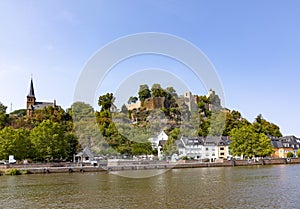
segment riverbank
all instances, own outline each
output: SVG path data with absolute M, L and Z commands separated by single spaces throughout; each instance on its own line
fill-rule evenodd
M 224 160 L 220 162 L 203 162 L 186 160 L 182 160 L 175 163 L 170 162 L 166 161 L 152 161 L 120 160 L 112 160 L 99 162 L 99 165 L 82 164 L 62 163 L 33 164 L 20 164 L 0 165 L 0 173 L 4 174 L 10 169 L 17 169 L 22 172 L 29 174 L 55 173 L 92 172 L 114 171 L 137 170 L 165 169 L 172 169 L 193 168 L 216 167 L 225 167 L 246 166 L 269 165 L 292 164 L 300 164 L 300 158 L 279 158 L 273 159 L 269 159 L 249 160 Z

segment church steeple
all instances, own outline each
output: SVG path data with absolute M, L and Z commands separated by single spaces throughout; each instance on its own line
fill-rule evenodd
M 28 96 L 29 97 L 35 97 L 34 88 L 33 84 L 33 80 L 31 77 L 30 90 Z
M 26 105 L 27 109 L 27 116 L 31 117 L 33 113 L 34 109 L 34 107 L 36 100 L 34 91 L 33 80 L 31 76 L 30 88 L 29 93 L 27 96 L 27 101 Z

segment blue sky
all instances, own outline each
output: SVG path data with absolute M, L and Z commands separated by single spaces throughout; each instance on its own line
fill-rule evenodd
M 237 0 L 218 1 L 214 0 L 205 1 L 197 0 L 182 1 L 178 0 L 152 1 L 133 0 L 123 1 L 39 1 L 5 1 L 0 1 L 0 101 L 10 107 L 11 102 L 13 109 L 24 108 L 29 87 L 30 77 L 33 73 L 36 96 L 38 100 L 50 101 L 54 99 L 64 108 L 68 108 L 72 104 L 75 87 L 81 72 L 88 60 L 100 49 L 113 40 L 127 35 L 144 32 L 158 32 L 171 34 L 182 38 L 194 44 L 208 57 L 213 64 L 222 83 L 228 108 L 239 110 L 249 121 L 253 121 L 256 116 L 261 113 L 266 119 L 279 125 L 283 134 L 288 135 L 292 134 L 300 137 L 300 129 L 299 125 L 300 113 L 298 107 L 300 102 L 298 82 L 300 65 L 300 12 L 300 2 L 296 0 L 247 0 L 243 1 Z M 124 78 L 117 72 L 122 66 L 131 76 L 129 68 L 137 68 L 142 69 L 163 68 L 168 70 L 172 67 L 184 71 L 182 66 L 177 68 L 178 63 L 159 57 L 148 56 L 137 59 L 136 63 L 129 61 L 122 63 L 114 69 L 99 88 L 97 92 L 115 91 L 121 84 L 114 77 Z M 194 94 L 206 94 L 206 90 L 201 83 L 197 84 L 192 82 L 193 78 L 189 79 Z

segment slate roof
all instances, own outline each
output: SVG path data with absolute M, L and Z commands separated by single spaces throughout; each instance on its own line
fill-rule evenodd
M 205 143 L 206 147 L 207 145 L 211 145 L 215 146 L 218 145 L 221 138 L 222 137 L 214 136 L 207 136 L 205 139 L 204 145 Z
M 177 145 L 184 146 L 189 145 L 187 146 L 196 145 L 213 146 L 228 146 L 230 142 L 226 136 L 221 136 L 223 137 L 217 136 L 199 137 L 190 137 L 182 136 L 181 140 L 178 140 L 182 142 L 180 145 L 179 141 Z
M 34 88 L 33 84 L 33 80 L 31 79 L 30 87 L 30 91 L 29 92 L 28 97 L 35 97 Z
M 202 144 L 203 146 L 203 140 L 200 139 L 202 138 L 196 137 L 187 137 L 183 136 L 181 139 L 181 140 L 184 144 L 185 145 L 190 145 L 188 146 L 194 145 L 192 146 L 196 145 L 200 145 Z
M 45 108 L 46 107 L 53 106 L 54 108 L 54 103 L 52 102 L 35 102 L 35 105 L 34 103 L 33 108 L 36 110 L 40 110 Z
M 297 137 L 293 136 L 286 136 L 277 138 L 272 137 L 271 140 L 271 142 L 274 148 L 291 148 L 298 149 L 300 146 L 299 139 Z
M 79 152 L 76 156 L 77 157 L 88 157 L 92 158 L 96 156 L 96 154 L 95 154 L 87 147 L 86 147 L 82 150 L 84 151 Z

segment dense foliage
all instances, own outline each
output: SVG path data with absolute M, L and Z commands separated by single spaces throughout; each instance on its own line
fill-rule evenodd
M 287 155 L 288 158 L 290 158 L 294 157 L 294 153 L 292 152 L 288 152 Z
M 269 155 L 274 151 L 267 136 L 282 137 L 278 126 L 266 120 L 259 114 L 253 123 L 248 122 L 236 109 L 231 111 L 221 106 L 220 98 L 214 92 L 206 96 L 193 96 L 192 100 L 195 101 L 195 107 L 191 112 L 185 98 L 178 95 L 173 87 L 162 88 L 160 84 L 153 84 L 150 90 L 147 84 L 142 84 L 139 88 L 136 96 L 129 97 L 127 104 L 141 102 L 140 108 L 128 110 L 124 103 L 120 112 L 111 112 L 111 108 L 115 99 L 112 93 L 101 95 L 98 100 L 99 110 L 95 110 L 91 105 L 80 102 L 76 102 L 66 111 L 59 107 L 48 107 L 41 110 L 36 110 L 33 116 L 28 118 L 24 109 L 15 111 L 6 115 L 6 106 L 0 103 L 0 159 L 8 159 L 8 155 L 14 155 L 17 160 L 30 159 L 38 161 L 71 160 L 74 154 L 78 152 L 81 148 L 86 146 L 91 147 L 93 151 L 106 155 L 111 154 L 115 155 L 120 154 L 129 155 L 156 154 L 158 150 L 153 150 L 148 139 L 159 134 L 163 129 L 169 137 L 163 148 L 164 154 L 169 155 L 177 152 L 176 142 L 182 135 L 191 136 L 231 136 L 230 150 L 232 155 L 242 155 L 246 157 L 263 156 Z M 145 99 L 164 99 L 161 108 L 147 109 L 144 105 Z
M 296 154 L 297 157 L 300 157 L 300 150 L 299 148 Z
M 230 135 L 231 135 L 229 148 L 230 152 L 231 155 L 236 156 L 242 156 L 247 158 L 258 157 L 263 157 L 271 155 L 273 152 L 273 147 L 271 144 L 271 140 L 263 133 L 259 133 L 255 131 L 254 126 L 255 125 L 246 125 L 239 128 L 235 128 L 231 130 Z
M 24 110 L 18 110 L 6 116 L 5 122 L 0 130 L 0 159 L 6 159 L 7 161 L 9 155 L 13 155 L 16 160 L 30 159 L 36 161 L 70 160 L 73 160 L 73 155 L 79 151 L 80 147 L 78 140 L 73 131 L 73 124 L 71 115 L 59 107 L 48 107 L 41 110 L 37 110 L 33 116 L 29 118 L 23 115 Z

